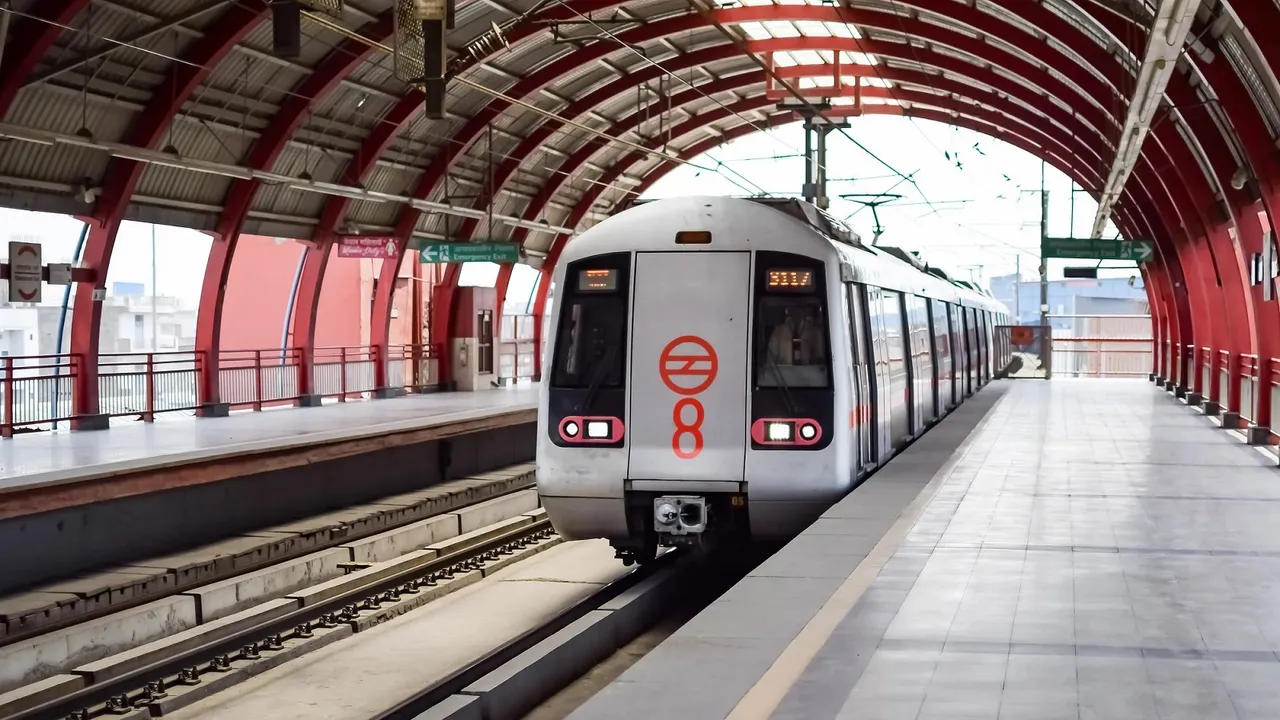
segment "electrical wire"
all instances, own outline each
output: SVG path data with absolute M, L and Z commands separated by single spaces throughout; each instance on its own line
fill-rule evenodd
M 643 53 L 632 44 L 624 41 L 611 31 L 598 24 L 595 20 L 573 8 L 561 0 L 556 0 L 557 3 L 594 27 L 600 32 L 665 74 L 675 79 L 736 117 L 744 123 L 759 132 L 775 140 L 794 153 L 793 157 L 803 157 L 799 150 L 777 137 L 771 130 L 756 123 L 741 113 L 732 110 L 722 102 L 710 96 L 699 87 L 686 80 Z
M 689 166 L 705 171 L 723 175 L 715 168 L 708 168 L 675 155 L 647 148 L 642 145 L 613 136 L 584 124 L 541 108 L 524 100 L 487 87 L 463 77 L 455 77 L 454 82 L 495 98 L 566 125 L 591 134 L 604 140 L 666 161 Z M 304 11 L 303 15 L 312 21 L 339 34 L 388 54 L 394 54 L 394 50 L 383 43 L 373 40 L 343 26 L 315 12 Z M 736 184 L 731 178 L 725 178 Z
M 173 63 L 209 71 L 213 70 L 175 55 L 150 49 L 134 43 L 117 40 L 104 35 L 92 34 L 92 38 L 104 41 L 120 49 L 132 50 Z M 310 11 L 304 11 L 303 15 L 329 30 L 374 49 L 380 49 L 387 53 L 393 52 L 390 48 L 348 29 Z M 0 12 L 42 23 L 76 35 L 85 34 L 83 29 L 24 12 L 7 8 L 0 8 Z M 267 82 L 257 82 L 250 85 L 257 90 L 310 101 L 314 99 L 299 93 L 292 87 L 279 87 Z M 340 45 L 332 44 L 314 35 L 308 35 L 308 39 L 325 45 L 330 52 L 326 57 L 335 52 L 343 52 L 354 58 L 358 56 Z M 470 144 L 455 139 L 446 134 L 426 132 L 428 138 L 449 144 L 454 144 L 465 147 Z M 581 177 L 584 182 L 622 192 L 630 192 L 630 187 L 601 182 L 593 179 Z M 351 114 L 370 120 L 372 125 L 390 122 L 383 118 L 357 109 Z M 518 167 L 515 173 L 534 178 L 540 183 L 545 182 L 545 178 L 531 171 Z M 705 168 L 694 163 L 671 157 L 663 156 L 669 161 L 691 165 L 705 171 L 718 172 L 715 168 Z M 256 12 L 260 10 L 235 0 L 228 0 L 227 4 L 234 5 Z M 463 83 L 490 94 L 495 92 L 464 79 Z M 586 128 L 588 132 L 626 144 L 626 142 L 603 133 Z M 573 177 L 572 173 L 546 167 L 547 172 Z M 495 153 L 495 157 L 503 159 L 518 159 L 509 154 Z M 636 146 L 637 150 L 650 154 L 660 154 L 655 151 Z M 29 85 L 50 81 L 51 77 L 38 79 Z M 111 51 L 99 53 L 104 59 Z M 331 123 L 339 124 L 343 121 L 329 119 Z M 329 152 L 324 148 L 318 148 L 327 156 Z M 536 112 L 547 113 L 535 107 Z M 748 190 L 740 185 L 740 189 Z

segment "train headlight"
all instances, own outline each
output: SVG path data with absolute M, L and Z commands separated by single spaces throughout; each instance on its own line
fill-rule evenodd
M 679 513 L 673 503 L 661 503 L 655 510 L 655 520 L 659 525 L 666 526 L 670 526 L 674 524 L 678 518 Z
M 811 424 L 805 424 L 800 427 L 799 433 L 801 438 L 805 440 L 811 440 L 817 435 L 817 428 Z
M 570 421 L 563 426 L 564 432 L 567 437 L 576 437 L 579 431 L 579 427 L 576 422 Z
M 609 437 L 609 423 L 605 421 L 588 421 L 586 424 L 586 437 L 596 439 Z
M 767 440 L 777 442 L 787 441 L 791 439 L 791 424 L 783 422 L 771 422 L 766 426 Z

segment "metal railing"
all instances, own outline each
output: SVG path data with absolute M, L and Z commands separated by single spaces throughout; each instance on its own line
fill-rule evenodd
M 422 392 L 439 386 L 439 347 L 431 345 L 398 345 L 389 348 L 384 359 L 373 346 L 316 348 L 308 368 L 301 348 L 220 351 L 217 375 L 218 401 L 234 409 L 261 409 L 296 404 L 305 394 L 342 402 L 372 397 L 380 388 Z M 202 353 L 191 351 L 100 354 L 98 369 L 99 413 L 117 421 L 153 422 L 160 417 L 191 417 L 210 400 L 202 396 L 207 365 Z M 0 436 L 58 428 L 76 418 L 76 394 L 83 363 L 78 355 L 60 354 L 0 358 Z M 377 363 L 384 362 L 384 388 L 377 387 Z
M 508 384 L 533 379 L 536 368 L 536 354 L 542 351 L 535 339 L 535 318 L 532 314 L 502 315 L 499 332 L 497 374 L 499 383 Z
M 1055 315 L 1050 320 L 1071 320 L 1073 326 L 1070 330 L 1055 329 L 1052 339 L 1053 351 L 1052 365 L 1055 375 L 1071 377 L 1145 377 L 1152 372 L 1154 359 L 1151 320 L 1149 315 Z

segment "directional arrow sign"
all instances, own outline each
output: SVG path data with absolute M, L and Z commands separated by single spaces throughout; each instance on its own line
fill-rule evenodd
M 1154 249 L 1150 241 L 1144 240 L 1128 241 L 1094 238 L 1045 238 L 1043 242 L 1043 255 L 1048 258 L 1106 260 L 1131 261 L 1137 263 L 1150 262 L 1154 254 Z
M 424 263 L 504 262 L 509 263 L 519 262 L 520 258 L 519 247 L 513 243 L 436 243 L 423 245 L 419 250 L 420 260 Z

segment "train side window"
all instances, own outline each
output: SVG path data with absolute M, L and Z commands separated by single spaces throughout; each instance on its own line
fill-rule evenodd
M 621 297 L 566 297 L 566 306 L 562 308 L 561 323 L 556 341 L 555 361 L 553 365 L 552 386 L 560 388 L 589 388 L 598 377 L 600 387 L 609 388 L 621 387 L 623 383 L 625 353 L 623 334 L 626 328 L 626 305 Z
M 756 387 L 826 388 L 830 385 L 828 354 L 825 338 L 825 319 L 821 300 L 815 297 L 765 296 L 760 298 L 756 323 Z

